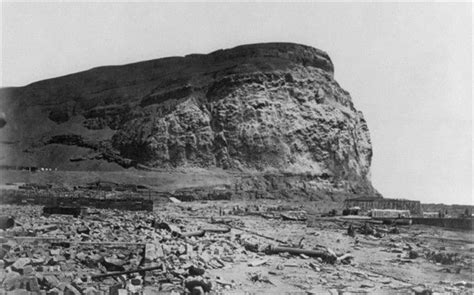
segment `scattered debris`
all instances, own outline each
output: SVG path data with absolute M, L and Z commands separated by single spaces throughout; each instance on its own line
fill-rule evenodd
M 262 275 L 262 273 L 260 272 L 256 272 L 254 273 L 249 273 L 250 280 L 253 282 L 262 282 L 270 284 L 275 284 L 266 276 Z
M 143 273 L 147 271 L 160 270 L 158 269 L 162 270 L 164 266 L 160 265 L 158 266 L 151 267 L 145 268 L 137 269 L 126 271 L 121 271 L 108 273 L 97 275 L 91 276 L 91 279 L 102 279 L 102 278 L 118 276 L 123 275 L 135 273 Z
M 282 213 L 280 214 L 283 220 L 298 221 L 306 221 L 307 219 L 306 212 L 304 211 L 288 211 L 290 212 Z
M 327 250 L 311 250 L 295 248 L 285 247 L 273 247 L 271 246 L 267 248 L 267 253 L 272 254 L 285 253 L 289 253 L 294 255 L 298 255 L 303 254 L 312 257 L 318 257 L 322 258 L 325 262 L 329 263 L 333 263 L 337 260 L 337 256 L 326 249 Z
M 465 280 L 470 265 L 466 257 L 453 252 L 444 244 L 432 249 L 412 239 L 416 236 L 403 228 L 391 227 L 361 219 L 340 220 L 333 218 L 327 221 L 319 220 L 319 228 L 307 228 L 296 215 L 281 216 L 281 212 L 301 212 L 292 208 L 280 208 L 269 211 L 259 206 L 234 208 L 241 217 L 227 216 L 233 211 L 205 204 L 206 211 L 189 206 L 179 206 L 169 203 L 169 208 L 154 212 L 99 209 L 80 218 L 71 218 L 76 214 L 41 214 L 45 211 L 39 206 L 8 207 L 3 210 L 15 217 L 12 226 L 0 229 L 0 291 L 7 291 L 56 294 L 152 294 L 160 293 L 187 294 L 225 293 L 234 291 L 275 289 L 282 285 L 292 286 L 311 294 L 321 292 L 378 292 L 379 288 L 421 294 L 435 290 L 430 286 L 408 283 L 412 278 L 399 278 L 385 271 L 380 272 L 364 263 L 372 257 L 365 256 L 361 261 L 361 253 L 369 253 L 391 255 L 386 261 L 392 265 L 431 263 L 451 265 L 438 271 L 460 276 L 456 281 L 443 285 L 442 290 L 454 293 L 472 288 L 472 283 Z M 308 280 L 303 277 L 308 270 L 317 275 Z M 256 212 L 271 214 L 276 218 L 266 219 Z M 241 274 L 237 282 L 229 274 L 233 272 Z M 262 229 L 261 222 L 267 222 L 267 230 Z M 326 244 L 331 239 L 332 245 Z
M 248 263 L 249 266 L 255 267 L 260 266 L 267 263 L 270 260 L 268 259 L 261 259 L 259 260 L 255 260 Z
M 179 204 L 183 202 L 174 197 L 169 197 L 169 200 L 174 203 L 177 204 Z
M 454 264 L 461 261 L 463 259 L 456 253 L 438 252 L 432 251 L 430 251 L 426 253 L 426 258 L 435 262 L 436 263 L 440 263 L 444 265 L 453 264 Z

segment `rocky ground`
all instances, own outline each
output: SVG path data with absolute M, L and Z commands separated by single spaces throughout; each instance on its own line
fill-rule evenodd
M 154 212 L 139 212 L 89 209 L 88 215 L 76 218 L 66 215 L 43 216 L 41 206 L 1 206 L 1 215 L 15 216 L 16 226 L 0 231 L 0 282 L 3 293 L 22 294 L 133 294 L 181 294 L 186 293 L 201 294 L 205 292 L 230 294 L 253 293 L 279 294 L 283 293 L 300 294 L 469 294 L 473 293 L 472 260 L 474 249 L 472 232 L 455 231 L 425 226 L 408 226 L 395 228 L 379 224 L 367 223 L 363 220 L 347 220 L 337 217 L 320 217 L 301 211 L 302 204 L 272 200 L 259 200 L 254 202 L 211 201 L 206 202 L 164 203 L 156 206 Z M 309 250 L 302 254 L 291 254 L 302 249 Z M 287 251 L 278 251 L 278 246 L 288 247 Z M 353 233 L 347 230 L 352 225 Z

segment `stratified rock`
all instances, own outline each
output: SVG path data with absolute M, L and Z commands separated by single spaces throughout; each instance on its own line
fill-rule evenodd
M 190 167 L 236 169 L 240 171 L 277 171 L 285 177 L 304 176 L 308 179 L 293 181 L 304 185 L 298 191 L 321 190 L 336 190 L 369 195 L 376 194 L 370 183 L 370 169 L 372 150 L 368 128 L 362 113 L 356 109 L 349 94 L 335 81 L 333 64 L 326 52 L 307 46 L 288 43 L 267 43 L 241 46 L 204 55 L 198 54 L 154 60 L 115 67 L 102 67 L 79 73 L 39 82 L 20 88 L 3 89 L 0 93 L 0 109 L 9 113 L 9 124 L 1 129 L 0 140 L 18 141 L 31 146 L 24 158 L 31 159 L 42 142 L 44 148 L 60 145 L 76 146 L 97 154 L 96 161 L 114 162 L 124 167 L 165 168 Z M 50 161 L 78 158 L 73 153 L 60 158 L 53 153 L 56 157 Z M 277 179 L 267 181 L 270 185 L 283 183 Z M 75 149 L 63 149 L 67 154 Z M 28 116 L 23 116 L 27 111 L 32 113 Z

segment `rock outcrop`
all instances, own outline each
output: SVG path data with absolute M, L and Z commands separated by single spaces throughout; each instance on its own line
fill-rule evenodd
M 307 46 L 287 43 L 268 43 L 241 46 L 204 55 L 196 54 L 183 57 L 173 57 L 120 66 L 96 68 L 88 71 L 39 82 L 20 88 L 3 89 L 0 95 L 0 111 L 6 114 L 3 119 L 6 123 L 0 130 L 1 141 L 19 142 L 24 151 L 34 154 L 34 150 L 53 145 L 76 145 L 91 152 L 110 156 L 94 157 L 99 160 L 114 161 L 122 166 L 158 168 L 195 167 L 206 168 L 219 167 L 225 169 L 297 176 L 306 185 L 329 189 L 337 189 L 374 194 L 370 181 L 370 168 L 372 151 L 368 127 L 361 112 L 355 108 L 348 92 L 341 88 L 334 78 L 334 67 L 326 52 Z M 71 154 L 69 158 L 80 158 L 83 156 Z M 21 161 L 22 155 L 17 155 L 14 159 Z

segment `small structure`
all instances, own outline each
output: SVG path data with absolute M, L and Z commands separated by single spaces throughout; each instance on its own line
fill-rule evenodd
M 410 211 L 408 210 L 385 209 L 373 209 L 369 212 L 369 216 L 376 220 L 381 220 L 385 224 L 411 225 L 412 224 L 411 220 Z
M 410 218 L 410 211 L 408 210 L 403 210 L 385 209 L 374 209 L 370 211 L 370 216 L 373 218 Z
M 373 209 L 381 209 L 404 210 L 408 210 L 411 215 L 422 215 L 421 205 L 420 201 L 416 201 L 400 199 L 393 199 L 370 197 L 363 197 L 359 198 L 346 199 L 344 202 L 345 208 L 360 207 L 362 211 L 369 211 Z
M 359 213 L 361 210 L 361 208 L 357 206 L 355 207 L 348 208 L 343 210 L 342 213 L 343 216 L 354 215 L 359 215 Z
M 423 212 L 423 217 L 426 218 L 434 218 L 439 217 L 439 212 Z

